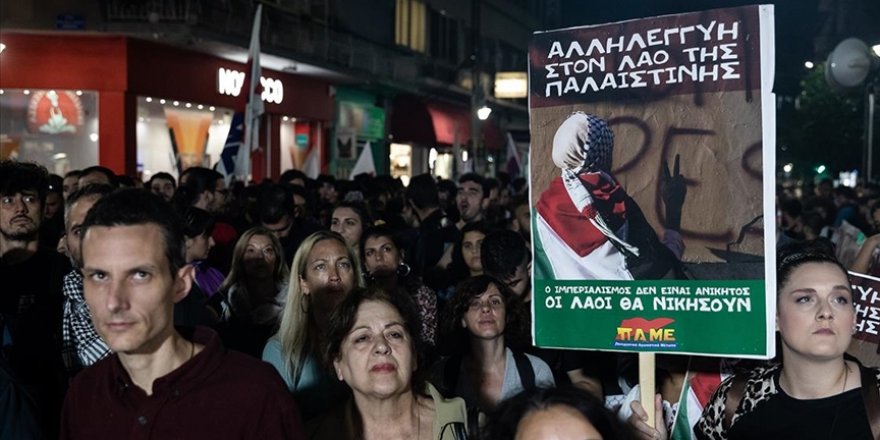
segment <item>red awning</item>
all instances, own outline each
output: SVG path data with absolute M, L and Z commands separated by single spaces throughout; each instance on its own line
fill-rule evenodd
M 469 117 L 469 109 L 461 108 L 432 103 L 425 106 L 431 116 L 435 135 L 436 143 L 440 144 L 453 145 L 457 142 L 462 145 L 470 142 L 471 138 L 471 121 Z
M 395 99 L 390 124 L 390 131 L 394 142 L 403 143 L 413 143 L 429 146 L 443 145 L 448 146 L 453 146 L 457 140 L 460 145 L 468 145 L 471 140 L 471 121 L 469 108 L 434 102 L 426 103 L 422 99 L 409 95 L 400 95 Z M 503 138 L 496 124 L 491 119 L 483 122 L 483 139 L 488 149 L 497 151 L 503 144 Z

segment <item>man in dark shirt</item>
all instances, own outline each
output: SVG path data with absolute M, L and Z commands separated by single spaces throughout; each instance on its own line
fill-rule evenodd
M 193 271 L 184 261 L 182 230 L 172 208 L 157 195 L 139 189 L 126 189 L 104 197 L 89 212 L 83 225 L 81 254 L 83 258 L 84 294 L 97 331 L 114 353 L 79 374 L 73 382 L 63 405 L 61 439 L 132 438 L 276 438 L 295 439 L 304 438 L 298 410 L 277 373 L 267 364 L 223 348 L 217 334 L 208 328 L 176 329 L 173 325 L 173 306 L 189 293 Z
M 34 398 L 41 424 L 45 426 L 46 435 L 50 437 L 55 433 L 62 398 L 65 376 L 61 360 L 60 333 L 62 294 L 62 277 L 70 269 L 67 261 L 54 250 L 56 243 L 40 243 L 39 232 L 43 216 L 43 208 L 48 189 L 48 174 L 46 169 L 36 164 L 0 160 L 0 283 L 0 355 L 8 360 L 11 372 L 27 394 Z

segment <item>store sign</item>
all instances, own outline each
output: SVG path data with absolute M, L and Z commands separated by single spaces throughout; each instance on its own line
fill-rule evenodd
M 72 91 L 39 90 L 32 93 L 28 106 L 28 125 L 30 133 L 43 133 L 53 135 L 68 133 L 77 133 L 77 128 L 83 124 L 84 114 L 82 104 L 79 97 Z
M 494 94 L 496 98 L 523 98 L 527 97 L 528 89 L 527 72 L 498 72 L 495 76 L 495 83 Z
M 245 79 L 246 73 L 230 69 L 218 68 L 218 93 L 236 97 L 240 95 Z M 280 80 L 264 77 L 260 77 L 260 84 L 262 88 L 261 100 L 271 103 L 279 104 L 283 101 L 284 95 L 283 84 Z

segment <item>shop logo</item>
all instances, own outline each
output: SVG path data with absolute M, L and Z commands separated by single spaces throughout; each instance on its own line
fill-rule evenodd
M 641 317 L 623 320 L 617 329 L 617 334 L 614 341 L 624 343 L 630 342 L 641 343 L 675 343 L 676 339 L 675 334 L 675 329 L 666 327 L 675 322 L 672 318 L 657 318 L 649 321 Z
M 230 69 L 219 68 L 218 73 L 218 93 L 235 97 L 239 96 L 243 87 L 246 73 Z M 267 102 L 279 104 L 283 101 L 284 95 L 283 83 L 279 80 L 265 77 L 260 77 L 261 99 Z
M 77 133 L 77 128 L 83 124 L 84 113 L 80 99 L 73 91 L 65 91 L 57 92 L 53 90 L 33 92 L 28 107 L 28 117 L 29 129 L 31 133 L 42 133 L 54 135 L 68 133 Z

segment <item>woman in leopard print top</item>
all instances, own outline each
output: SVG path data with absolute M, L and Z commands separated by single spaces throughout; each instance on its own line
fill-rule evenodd
M 852 292 L 846 271 L 821 244 L 812 242 L 794 244 L 779 250 L 777 278 L 777 328 L 781 341 L 783 363 L 756 369 L 745 375 L 738 375 L 723 382 L 705 409 L 694 431 L 698 439 L 822 439 L 873 440 L 871 421 L 879 415 L 866 408 L 879 399 L 877 384 L 880 380 L 878 370 L 862 368 L 856 361 L 844 359 L 844 354 L 855 331 L 856 317 L 852 302 Z

